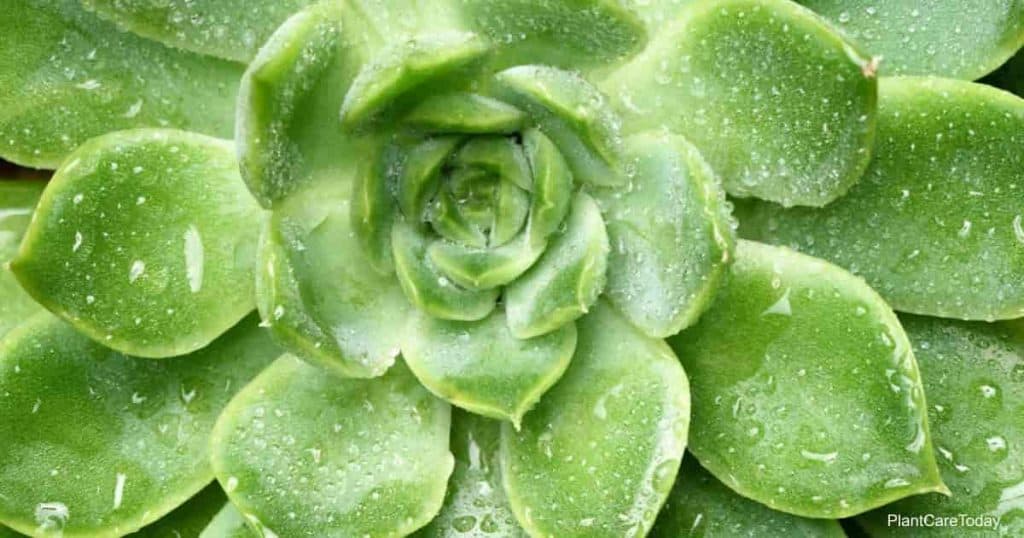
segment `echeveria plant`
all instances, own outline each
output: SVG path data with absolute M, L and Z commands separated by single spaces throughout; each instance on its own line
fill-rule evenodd
M 1004 89 L 1021 92 L 1024 6 L 1014 1 L 899 0 L 888 3 L 769 0 L 8 0 L 0 25 L 0 156 L 18 165 L 56 170 L 48 181 L 0 181 L 0 369 L 0 536 L 87 537 L 538 537 L 950 535 L 1020 536 L 1024 530 L 1024 344 L 1017 319 L 1024 317 L 1024 102 Z M 927 515 L 959 526 L 898 523 Z

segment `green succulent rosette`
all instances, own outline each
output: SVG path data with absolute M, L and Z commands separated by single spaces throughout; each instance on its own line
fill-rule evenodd
M 1018 528 L 1021 470 L 1015 389 L 1021 368 L 1019 326 L 921 318 L 895 312 L 989 320 L 1021 315 L 1018 261 L 1021 99 L 971 82 L 901 74 L 974 78 L 990 71 L 1021 47 L 1020 9 L 1012 1 L 962 7 L 971 23 L 938 16 L 954 3 L 935 2 L 919 29 L 928 36 L 952 34 L 939 55 L 897 43 L 928 2 L 901 1 L 875 13 L 857 3 L 774 0 L 645 1 L 563 0 L 287 0 L 14 0 L 0 21 L 15 30 L 1 46 L 0 157 L 25 165 L 57 168 L 50 183 L 0 182 L 0 536 L 393 537 L 593 537 L 782 535 L 841 536 L 840 517 L 880 536 L 888 513 L 974 512 L 1003 518 L 1009 533 Z M 1017 89 L 1019 55 L 991 79 Z M 955 240 L 943 218 L 964 223 Z M 987 270 L 970 272 L 972 257 L 985 259 Z

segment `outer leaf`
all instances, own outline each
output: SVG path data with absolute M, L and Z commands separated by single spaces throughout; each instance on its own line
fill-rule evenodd
M 627 142 L 626 160 L 630 183 L 628 188 L 596 192 L 604 207 L 612 248 L 609 260 L 607 297 L 633 324 L 652 337 L 667 337 L 694 323 L 709 305 L 731 259 L 735 238 L 724 196 L 713 172 L 695 148 L 680 137 L 656 132 L 632 136 Z
M 494 308 L 500 289 L 477 290 L 467 289 L 458 286 L 441 273 L 430 261 L 428 254 L 427 241 L 422 232 L 412 225 L 404 221 L 399 221 L 392 229 L 392 241 L 394 252 L 396 274 L 406 296 L 417 308 L 435 317 L 452 320 L 471 321 L 482 319 L 488 316 Z
M 476 94 L 457 92 L 430 96 L 414 107 L 402 122 L 433 133 L 450 134 L 512 134 L 518 132 L 523 126 L 526 117 L 523 112 L 503 102 Z
M 939 477 L 928 431 L 925 402 L 916 363 L 907 338 L 890 308 L 863 281 L 828 263 L 781 248 L 740 241 L 728 285 L 720 291 L 715 304 L 696 326 L 670 340 L 692 379 L 694 398 L 693 435 L 689 446 L 704 467 L 735 491 L 775 509 L 808 517 L 835 518 L 853 515 L 909 495 L 931 492 L 949 493 Z
M 43 313 L 9 334 L 0 345 L 0 478 L 0 521 L 21 532 L 38 536 L 91 537 L 121 536 L 154 521 L 199 492 L 214 476 L 208 462 L 208 440 L 215 420 L 230 397 L 279 353 L 250 318 L 202 351 L 171 361 L 152 361 L 127 357 L 89 340 L 55 317 Z
M 264 536 L 315 536 L 319 537 L 404 536 L 429 522 L 443 504 L 446 483 L 454 463 L 447 447 L 451 408 L 425 391 L 403 364 L 394 366 L 386 376 L 371 380 L 344 379 L 326 375 L 316 368 L 288 355 L 278 360 L 232 400 L 215 427 L 213 464 L 218 478 L 232 502 Z
M 668 500 L 649 536 L 653 538 L 676 538 L 684 536 L 724 537 L 728 536 L 812 538 L 842 538 L 846 536 L 838 522 L 831 520 L 817 520 L 807 519 L 772 510 L 765 506 L 738 495 L 716 479 L 699 465 L 691 454 L 684 458 L 676 483 Z
M 84 333 L 110 347 L 136 356 L 165 357 L 184 354 L 204 347 L 253 309 L 253 271 L 260 212 L 240 179 L 230 143 L 194 134 L 168 130 L 137 130 L 111 134 L 90 141 L 74 152 L 49 183 L 11 269 L 29 294 Z
M 787 211 L 764 203 L 741 211 L 741 236 L 785 245 L 831 261 L 861 275 L 898 310 L 936 316 L 991 320 L 1024 317 L 1024 223 L 1024 187 L 1024 100 L 982 85 L 942 79 L 896 78 L 882 80 L 879 125 L 879 152 L 862 181 L 845 197 L 821 211 L 802 209 Z
M 502 484 L 500 462 L 500 423 L 465 412 L 454 410 L 452 420 L 451 446 L 455 459 L 455 468 L 448 485 L 448 495 L 441 511 L 431 523 L 413 536 L 417 538 L 456 538 L 479 537 L 524 538 L 528 536 L 518 524 L 509 506 Z
M 867 164 L 873 141 L 876 90 L 875 65 L 857 52 L 811 12 L 785 0 L 711 0 L 687 4 L 673 23 L 664 27 L 645 52 L 611 76 L 602 86 L 608 95 L 615 96 L 631 132 L 662 127 L 686 137 L 699 149 L 714 170 L 721 176 L 726 190 L 734 196 L 756 197 L 790 205 L 823 206 L 844 193 L 858 180 Z
M 686 377 L 675 356 L 663 342 L 642 335 L 607 305 L 601 304 L 580 321 L 576 356 L 564 377 L 525 418 L 521 431 L 515 431 L 510 423 L 502 429 L 502 470 L 509 501 L 520 523 L 533 537 L 642 537 L 651 528 L 655 515 L 669 493 L 686 445 L 689 416 L 689 390 Z
M 173 0 L 78 0 L 87 8 L 135 33 L 174 47 L 245 63 L 252 59 L 257 50 L 287 17 L 314 0 L 307 0 Z
M 308 184 L 323 181 L 345 181 L 354 176 L 357 152 L 349 138 L 343 137 L 335 112 L 355 74 L 361 58 L 350 43 L 344 40 L 341 28 L 345 13 L 341 3 L 324 2 L 312 6 L 288 19 L 274 34 L 246 70 L 239 93 L 236 138 L 242 175 L 253 194 L 267 208 Z
M 600 210 L 592 198 L 580 191 L 573 200 L 571 211 L 566 221 L 566 231 L 554 238 L 544 254 L 532 268 L 506 288 L 505 295 L 509 326 L 516 338 L 530 338 L 548 333 L 583 316 L 598 299 L 605 286 L 609 242 Z
M 38 181 L 10 181 L 0 180 L 0 337 L 43 309 L 22 290 L 14 277 L 4 265 L 14 256 L 36 206 L 39 198 L 46 184 Z
M 557 65 L 575 69 L 582 67 L 595 67 L 617 62 L 643 48 L 646 41 L 646 33 L 640 20 L 618 2 L 610 0 L 552 0 L 541 3 L 529 0 L 476 0 L 462 3 L 460 11 L 466 23 L 503 46 L 501 53 L 501 64 L 512 65 L 541 62 L 547 65 Z
M 118 30 L 116 26 L 86 12 L 75 0 L 8 0 L 0 14 L 0 27 L 6 32 L 0 44 L 0 99 L 0 156 L 26 166 L 54 168 L 77 146 L 95 136 L 122 129 L 170 126 L 227 138 L 231 133 L 236 88 L 242 67 L 236 64 L 176 50 Z
M 604 95 L 588 81 L 577 73 L 540 65 L 527 65 L 510 68 L 497 74 L 498 92 L 511 102 L 527 111 L 545 134 L 553 140 L 571 169 L 575 179 L 585 184 L 602 186 L 621 185 L 625 181 L 618 169 L 618 160 L 621 149 L 618 119 Z
M 400 333 L 393 329 L 404 321 L 409 305 L 393 275 L 384 276 L 376 272 L 367 260 L 352 230 L 348 202 L 321 189 L 292 199 L 274 214 L 262 239 L 261 264 L 258 285 L 259 308 L 264 319 L 281 343 L 304 359 L 347 377 L 373 377 L 381 375 L 392 365 L 399 351 Z
M 1024 5 L 1016 0 L 892 0 L 885 2 L 865 0 L 797 0 L 802 4 L 826 17 L 850 38 L 872 54 L 884 58 L 880 67 L 882 75 L 932 75 L 973 80 L 995 69 L 1024 44 Z
M 981 525 L 983 516 L 988 516 L 990 524 L 999 521 L 998 531 L 985 535 L 1010 537 L 1024 534 L 1024 374 L 1024 325 L 1019 321 L 998 324 L 968 323 L 903 315 L 902 320 L 914 345 L 930 405 L 928 410 L 942 475 L 952 492 L 952 496 L 925 495 L 908 498 L 865 515 L 858 520 L 874 536 L 921 536 L 920 529 L 887 525 L 888 513 L 910 516 L 929 514 L 939 517 L 957 518 L 966 513 Z M 928 528 L 927 536 L 964 536 L 964 528 Z
M 420 312 L 411 321 L 402 344 L 402 352 L 410 368 L 429 390 L 453 404 L 478 414 L 510 421 L 518 428 L 523 416 L 564 373 L 575 351 L 577 337 L 575 324 L 569 323 L 543 336 L 522 340 L 511 334 L 503 311 L 496 311 L 484 320 L 467 322 L 442 320 Z

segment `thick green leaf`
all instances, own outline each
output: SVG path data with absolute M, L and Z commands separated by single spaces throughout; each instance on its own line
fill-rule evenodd
M 599 201 L 603 203 L 612 247 L 609 261 L 607 297 L 636 326 L 653 337 L 667 337 L 694 323 L 709 306 L 731 259 L 735 238 L 724 196 L 713 172 L 695 148 L 679 136 L 660 133 L 646 133 L 630 137 L 626 143 L 626 165 L 629 188 L 596 191 Z
M 687 138 L 700 150 L 731 195 L 771 200 L 786 205 L 823 206 L 844 193 L 858 180 L 868 163 L 873 141 L 876 92 L 875 63 L 857 52 L 813 13 L 787 0 L 711 0 L 688 3 L 671 24 L 665 26 L 644 52 L 601 84 L 625 117 L 628 132 L 664 127 Z
M 127 357 L 100 345 L 76 332 L 74 328 L 45 312 L 8 334 L 0 347 L 0 522 L 17 530 L 38 536 L 97 537 L 122 536 L 160 518 L 201 490 L 214 476 L 208 461 L 210 433 L 219 414 L 232 395 L 280 353 L 251 318 L 199 352 L 171 361 L 156 361 Z
M 87 8 L 135 33 L 174 47 L 245 63 L 252 59 L 258 49 L 287 17 L 315 0 L 78 0 Z
M 907 77 L 882 79 L 877 154 L 863 180 L 846 196 L 823 210 L 798 209 L 786 210 L 770 204 L 752 204 L 740 210 L 741 236 L 791 247 L 831 261 L 865 278 L 896 310 L 945 317 L 992 320 L 1024 317 L 1024 182 L 1024 99 L 978 84 L 950 80 Z
M 890 0 L 883 2 L 872 0 L 796 0 L 828 19 L 854 42 L 870 53 L 883 59 L 880 68 L 881 75 L 932 75 L 973 80 L 995 69 L 1024 44 L 1024 5 L 1017 0 Z
M 600 302 L 589 315 L 579 321 L 579 340 L 573 361 L 563 378 L 525 418 L 520 432 L 507 423 L 502 428 L 502 471 L 510 504 L 520 523 L 533 537 L 598 537 L 644 536 L 654 522 L 658 510 L 668 496 L 686 445 L 689 416 L 689 392 L 686 376 L 672 352 L 663 342 L 642 335 L 608 305 Z
M 403 536 L 427 524 L 442 506 L 447 481 L 454 464 L 448 449 L 450 407 L 427 392 L 401 362 L 382 377 L 370 380 L 337 378 L 286 354 L 235 397 L 217 422 L 212 443 L 214 470 L 232 502 L 263 536 L 314 536 L 318 537 Z
M 502 65 L 515 65 L 538 62 L 575 69 L 583 67 L 596 67 L 617 62 L 641 49 L 647 38 L 643 23 L 616 0 L 546 0 L 542 2 L 531 0 L 476 0 L 461 3 L 460 11 L 469 26 L 476 29 L 502 45 L 499 51 Z
M 254 308 L 254 269 L 260 210 L 241 182 L 231 143 L 181 131 L 147 129 L 114 133 L 91 140 L 73 153 L 49 183 L 16 258 L 11 263 L 12 271 L 31 296 L 93 339 L 120 351 L 143 357 L 173 357 L 204 347 Z
M 205 488 L 186 502 L 156 522 L 141 529 L 137 532 L 127 535 L 130 538 L 182 538 L 198 536 L 211 522 L 226 503 L 226 498 L 219 485 L 214 483 Z
M 5 265 L 15 254 L 37 204 L 40 196 L 46 184 L 40 181 L 18 181 L 0 180 L 0 338 L 8 332 L 42 309 L 21 287 Z
M 485 416 L 510 421 L 518 428 L 524 415 L 564 373 L 575 351 L 577 336 L 575 324 L 567 323 L 556 330 L 535 338 L 519 340 L 509 329 L 505 314 L 500 309 L 481 321 L 447 321 L 419 312 L 403 332 L 402 353 L 412 371 L 429 390 L 452 404 Z
M 556 145 L 538 129 L 530 129 L 523 133 L 524 149 L 533 174 L 531 206 L 528 230 L 531 242 L 539 244 L 544 242 L 559 229 L 569 211 L 572 199 L 573 185 L 573 177 L 568 164 Z
M 398 221 L 392 229 L 392 243 L 394 250 L 395 268 L 399 283 L 409 301 L 419 309 L 435 317 L 452 320 L 471 321 L 483 319 L 494 309 L 500 290 L 495 288 L 482 290 L 475 290 L 463 288 L 455 284 L 433 265 L 428 254 L 428 242 L 423 233 L 414 226 L 404 221 Z
M 469 32 L 446 32 L 442 31 L 391 43 L 378 51 L 370 61 L 363 65 L 349 87 L 341 106 L 341 122 L 347 126 L 356 126 L 378 113 L 409 92 L 430 81 L 450 74 L 480 60 L 489 50 L 489 44 L 477 35 Z
M 513 134 L 521 129 L 526 118 L 523 112 L 503 102 L 476 94 L 456 92 L 430 96 L 417 105 L 404 119 L 404 123 L 432 133 L 471 134 Z
M 356 39 L 341 30 L 345 12 L 341 3 L 324 2 L 309 7 L 287 20 L 274 34 L 249 66 L 242 79 L 238 102 L 236 141 L 242 175 L 253 194 L 266 207 L 270 207 L 310 183 L 350 180 L 356 172 L 357 155 L 364 155 L 365 151 L 342 134 L 336 113 L 362 58 L 345 38 Z
M 427 139 L 414 146 L 406 148 L 394 163 L 388 164 L 396 170 L 396 198 L 399 206 L 406 218 L 414 222 L 422 220 L 428 204 L 437 194 L 441 178 L 441 169 L 453 151 L 463 140 L 458 137 L 439 137 Z M 377 178 L 377 182 L 387 186 L 386 177 Z M 392 196 L 391 192 L 385 192 L 384 196 Z
M 254 533 L 249 526 L 245 518 L 232 503 L 226 502 L 220 510 L 210 522 L 208 526 L 198 535 L 198 538 L 256 538 L 260 536 Z
M 509 506 L 503 487 L 500 463 L 500 423 L 458 410 L 454 410 L 452 417 L 451 448 L 455 458 L 455 467 L 448 485 L 448 494 L 440 513 L 429 525 L 413 535 L 416 538 L 456 538 L 479 537 L 524 538 L 528 536 L 519 525 Z
M 743 536 L 754 538 L 761 537 L 819 538 L 842 538 L 846 536 L 837 521 L 807 519 L 776 511 L 735 493 L 702 468 L 693 456 L 689 455 L 684 459 L 672 491 L 649 536 L 653 538 L 678 538 L 684 536 L 720 537 Z
M 909 495 L 931 492 L 948 493 L 939 476 L 928 430 L 924 393 L 909 342 L 896 317 L 883 300 L 860 279 L 831 264 L 781 248 L 741 240 L 727 285 L 719 292 L 717 300 L 696 326 L 669 340 L 691 377 L 694 407 L 690 448 L 702 465 L 734 491 L 775 509 L 807 517 L 832 518 L 850 516 Z
M 224 137 L 230 136 L 233 123 L 235 94 L 242 67 L 237 64 L 176 50 L 119 30 L 115 25 L 85 11 L 76 0 L 7 0 L 0 14 L 0 27 L 6 32 L 0 43 L 0 128 L 0 156 L 29 167 L 56 168 L 67 154 L 89 138 L 113 131 L 141 127 L 174 127 Z
M 872 536 L 965 536 L 963 528 L 934 528 L 923 534 L 923 529 L 893 526 L 887 523 L 889 514 L 908 516 L 931 515 L 958 518 L 962 513 L 977 519 L 988 515 L 989 523 L 999 520 L 999 530 L 988 535 L 1009 537 L 1024 535 L 1024 324 L 1019 321 L 992 324 L 933 319 L 907 315 L 900 317 L 914 346 L 929 402 L 928 412 L 943 478 L 952 492 L 951 498 L 933 494 L 908 498 L 865 515 L 857 521 L 867 527 Z
M 505 297 L 509 327 L 516 338 L 530 338 L 548 333 L 584 315 L 597 300 L 605 286 L 609 247 L 609 239 L 599 207 L 588 194 L 580 192 L 575 195 L 564 232 L 553 239 L 543 255 L 531 269 L 506 288 Z
M 532 238 L 529 225 L 514 239 L 500 246 L 489 248 L 483 248 L 458 244 L 442 240 L 435 241 L 428 247 L 427 252 L 430 263 L 444 275 L 458 285 L 471 290 L 488 290 L 510 283 L 527 271 L 545 251 L 546 243 L 535 243 Z
M 531 190 L 532 174 L 528 161 L 519 144 L 509 137 L 477 137 L 470 140 L 459 152 L 456 158 L 456 163 L 467 167 L 478 168 L 498 178 L 511 183 L 524 190 Z
M 393 275 L 384 276 L 374 270 L 366 259 L 351 227 L 348 201 L 321 190 L 293 197 L 275 212 L 262 239 L 261 260 L 257 289 L 259 308 L 263 319 L 279 342 L 300 357 L 346 377 L 373 377 L 381 375 L 392 365 L 399 351 L 400 333 L 393 329 L 405 320 L 409 304 Z
M 619 137 L 619 121 L 606 97 L 587 80 L 577 73 L 540 65 L 530 65 L 511 68 L 497 74 L 498 92 L 510 102 L 526 110 L 537 125 L 558 147 L 577 181 L 590 185 L 607 186 L 624 184 L 624 179 L 618 168 L 621 141 Z

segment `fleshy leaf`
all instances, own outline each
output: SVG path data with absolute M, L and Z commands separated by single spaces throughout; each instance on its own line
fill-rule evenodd
M 503 311 L 497 310 L 484 320 L 467 322 L 442 320 L 420 312 L 413 317 L 402 344 L 402 353 L 410 368 L 429 390 L 452 404 L 481 415 L 510 421 L 518 427 L 523 416 L 562 375 L 568 366 L 576 346 L 577 333 L 574 324 L 566 323 L 556 330 L 537 338 L 519 339 L 511 333 Z
M 233 394 L 280 354 L 251 317 L 200 352 L 171 361 L 155 361 L 128 357 L 100 345 L 76 332 L 73 327 L 45 312 L 10 333 L 0 344 L 0 449 L 0 522 L 17 530 L 34 536 L 111 537 L 130 533 L 170 512 L 202 489 L 212 479 L 208 443 L 216 419 Z
M 455 458 L 455 467 L 448 485 L 448 494 L 443 507 L 438 515 L 428 526 L 413 534 L 413 538 L 463 538 L 469 536 L 491 536 L 505 538 L 524 538 L 528 536 L 518 524 L 508 504 L 502 484 L 500 462 L 500 423 L 456 409 L 452 413 L 451 449 Z
M 558 230 L 569 211 L 572 198 L 573 184 L 573 177 L 568 165 L 559 150 L 551 140 L 537 129 L 531 129 L 523 133 L 524 149 L 533 174 L 532 201 L 529 219 L 529 234 L 532 242 L 539 244 L 547 240 L 554 232 Z
M 87 8 L 135 33 L 171 46 L 199 53 L 247 63 L 275 29 L 291 15 L 314 0 L 95 0 L 79 0 Z
M 566 231 L 554 238 L 544 254 L 532 268 L 506 288 L 505 299 L 510 330 L 518 338 L 529 338 L 548 333 L 584 315 L 597 300 L 605 286 L 609 241 L 600 209 L 589 195 L 579 191 L 574 198 L 570 214 L 566 220 Z
M 502 471 L 510 504 L 520 523 L 533 537 L 598 537 L 644 536 L 654 522 L 658 510 L 668 496 L 686 445 L 689 414 L 689 391 L 685 374 L 676 357 L 663 342 L 642 335 L 610 307 L 600 302 L 587 317 L 581 318 L 576 355 L 562 379 L 525 418 L 520 432 L 507 423 L 502 428 Z
M 392 243 L 394 250 L 396 273 L 399 282 L 406 296 L 415 306 L 433 316 L 451 320 L 471 321 L 485 318 L 494 309 L 499 293 L 498 289 L 480 290 L 470 290 L 457 286 L 433 266 L 428 255 L 428 243 L 422 232 L 412 225 L 403 220 L 396 223 L 392 229 Z
M 926 515 L 957 518 L 966 513 L 973 518 L 987 517 L 1000 523 L 996 535 L 1009 537 L 1024 535 L 1024 423 L 1021 418 L 1024 407 L 1024 325 L 1020 320 L 995 324 L 933 319 L 907 315 L 900 317 L 914 346 L 929 402 L 928 411 L 942 476 L 952 492 L 951 498 L 934 494 L 911 497 L 862 516 L 858 520 L 874 537 L 920 535 L 914 528 L 887 525 L 888 513 L 909 517 Z M 929 536 L 964 537 L 964 528 L 929 528 Z
M 427 524 L 442 506 L 447 481 L 454 464 L 448 449 L 450 407 L 427 392 L 401 362 L 382 377 L 370 380 L 337 378 L 286 354 L 235 396 L 217 423 L 212 441 L 214 470 L 229 497 L 254 527 L 263 530 L 263 536 L 315 536 L 319 537 L 404 536 Z
M 401 152 L 400 161 L 392 164 L 397 170 L 397 198 L 399 206 L 406 218 L 415 222 L 421 220 L 429 202 L 436 194 L 439 186 L 441 169 L 450 155 L 462 140 L 460 137 L 437 137 L 428 139 Z M 387 185 L 383 178 L 378 178 L 378 182 Z M 391 193 L 384 192 L 383 195 L 391 197 Z
M 29 295 L 24 292 L 13 275 L 4 265 L 15 256 L 16 252 L 46 183 L 39 181 L 18 181 L 0 180 L 0 337 L 43 309 Z
M 119 30 L 115 25 L 85 11 L 76 0 L 7 0 L 0 14 L 0 26 L 6 30 L 0 45 L 0 128 L 0 155 L 9 160 L 32 167 L 56 168 L 71 151 L 91 137 L 114 131 L 142 127 L 173 127 L 229 138 L 233 124 L 235 93 L 242 65 L 176 50 Z
M 950 80 L 908 77 L 882 79 L 878 133 L 880 142 L 876 156 L 864 178 L 846 196 L 822 210 L 797 209 L 786 210 L 766 203 L 739 207 L 742 237 L 788 246 L 831 261 L 863 277 L 897 310 L 943 317 L 992 320 L 1024 317 L 1024 187 L 1024 99 L 978 84 Z
M 681 137 L 660 133 L 645 133 L 627 138 L 625 163 L 630 183 L 628 188 L 595 192 L 603 205 L 612 248 L 609 260 L 607 298 L 634 324 L 651 337 L 667 337 L 694 323 L 709 306 L 731 259 L 735 238 L 723 193 L 713 172 L 696 149 Z
M 500 246 L 492 248 L 481 248 L 457 244 L 441 240 L 433 242 L 427 250 L 429 260 L 438 270 L 457 284 L 471 290 L 487 290 L 512 282 L 530 268 L 544 252 L 545 244 L 536 244 L 531 240 L 528 227 L 513 240 Z
M 258 302 L 263 319 L 277 339 L 300 357 L 346 377 L 372 377 L 382 375 L 393 363 L 399 351 L 400 334 L 394 330 L 394 324 L 401 325 L 410 306 L 393 275 L 384 276 L 374 270 L 367 261 L 351 227 L 347 200 L 338 198 L 323 190 L 291 199 L 275 212 L 262 239 L 261 264 L 258 283 Z
M 930 492 L 948 493 L 940 478 L 929 435 L 923 390 L 911 346 L 892 310 L 864 281 L 829 263 L 782 248 L 740 240 L 728 283 L 697 325 L 669 340 L 690 376 L 693 393 L 693 415 L 690 448 L 702 465 L 734 491 L 774 509 L 808 517 L 835 518 L 856 514 L 906 496 Z
M 765 506 L 739 495 L 728 488 L 700 466 L 691 454 L 684 459 L 672 491 L 650 534 L 650 538 L 677 538 L 683 536 L 747 536 L 751 537 L 770 536 L 800 538 L 845 538 L 845 534 L 836 520 L 808 519 L 772 510 Z
M 242 79 L 239 90 L 236 141 L 242 175 L 253 194 L 266 207 L 270 207 L 308 184 L 320 181 L 343 181 L 353 177 L 357 168 L 350 163 L 362 162 L 367 151 L 343 136 L 336 116 L 332 112 L 342 100 L 359 64 L 361 58 L 343 38 L 350 35 L 342 32 L 343 6 L 334 2 L 323 2 L 312 6 L 289 18 L 274 34 L 249 66 Z
M 530 113 L 531 119 L 558 147 L 577 181 L 586 184 L 602 186 L 620 185 L 624 183 L 624 178 L 617 168 L 620 151 L 619 124 L 611 105 L 600 91 L 578 73 L 537 65 L 514 67 L 496 74 L 500 94 Z
M 521 129 L 525 120 L 525 114 L 516 108 L 497 100 L 477 94 L 457 92 L 430 96 L 417 105 L 405 118 L 402 122 L 431 133 L 448 134 L 513 134 Z
M 470 140 L 459 152 L 456 158 L 458 163 L 468 167 L 473 167 L 481 169 L 505 181 L 509 181 L 520 188 L 526 190 L 530 190 L 532 180 L 530 167 L 525 155 L 519 146 L 510 137 L 477 137 Z
M 646 33 L 642 22 L 619 2 L 611 0 L 551 0 L 540 3 L 530 0 L 476 0 L 462 3 L 460 7 L 467 24 L 501 44 L 502 64 L 513 65 L 542 61 L 546 64 L 564 66 L 569 68 L 596 67 L 615 62 L 630 55 L 643 47 L 646 41 Z
M 35 299 L 92 338 L 122 352 L 145 357 L 172 357 L 203 348 L 254 308 L 254 268 L 260 211 L 240 179 L 231 143 L 181 131 L 145 129 L 108 134 L 90 141 L 74 152 L 49 183 L 19 251 L 10 266 L 21 284 Z
M 995 69 L 1024 44 L 1024 6 L 1015 0 L 966 1 L 962 0 L 892 0 L 885 2 L 866 0 L 797 0 L 802 4 L 827 18 L 851 40 L 873 55 L 883 58 L 880 68 L 881 75 L 931 75 L 972 80 L 978 78 Z
M 341 122 L 347 126 L 355 126 L 365 121 L 410 91 L 432 79 L 448 75 L 481 59 L 489 50 L 488 44 L 475 33 L 453 32 L 433 32 L 423 37 L 411 38 L 389 45 L 363 66 L 348 89 L 341 107 Z
M 394 192 L 398 180 L 395 176 L 403 159 L 401 146 L 385 145 L 359 169 L 353 183 L 350 217 L 352 229 L 367 261 L 372 268 L 382 274 L 388 274 L 394 271 L 393 247 L 391 242 L 392 228 L 398 215 Z M 330 184 L 327 180 L 305 191 L 315 197 L 328 190 L 334 191 L 337 183 Z M 413 222 L 420 222 L 420 217 L 410 217 Z M 292 204 L 292 207 L 301 207 L 302 202 Z
M 601 86 L 624 115 L 627 131 L 634 132 L 664 127 L 685 137 L 697 147 L 722 180 L 727 192 L 735 196 L 767 199 L 786 205 L 823 206 L 843 194 L 858 180 L 867 165 L 873 143 L 876 93 L 876 64 L 859 53 L 813 13 L 786 0 L 713 0 L 690 3 L 681 9 L 674 22 L 662 28 L 645 52 L 610 76 Z

